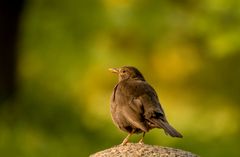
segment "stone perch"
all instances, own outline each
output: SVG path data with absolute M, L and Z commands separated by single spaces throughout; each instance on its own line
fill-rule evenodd
M 149 145 L 145 144 L 133 143 L 127 143 L 126 145 L 122 146 L 123 145 L 118 145 L 108 149 L 98 152 L 94 154 L 90 155 L 90 157 L 197 157 L 199 156 L 191 153 L 192 152 L 183 151 L 183 150 L 166 147 Z

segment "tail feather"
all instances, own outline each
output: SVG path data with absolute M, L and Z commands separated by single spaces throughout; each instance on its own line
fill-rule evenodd
M 151 119 L 151 122 L 156 125 L 157 128 L 163 128 L 166 134 L 168 134 L 173 137 L 183 138 L 181 137 L 183 137 L 181 133 L 180 133 L 175 129 L 167 122 L 162 121 L 164 120 L 158 119 Z

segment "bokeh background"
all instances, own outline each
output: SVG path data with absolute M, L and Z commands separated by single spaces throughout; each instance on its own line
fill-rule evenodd
M 108 67 L 119 67 L 125 65 L 132 65 L 137 67 L 144 75 L 146 79 L 156 90 L 164 109 L 171 124 L 184 135 L 183 139 L 170 138 L 158 129 L 153 130 L 145 136 L 145 143 L 183 149 L 207 157 L 240 156 L 240 126 L 239 122 L 240 94 L 240 0 L 204 0 L 200 1 L 186 0 L 182 1 L 136 0 L 78 0 L 27 0 L 19 4 L 12 0 L 12 4 L 6 9 L 9 14 L 0 14 L 7 19 L 11 19 L 11 13 L 16 9 L 15 5 L 21 5 L 18 24 L 11 24 L 17 27 L 18 41 L 9 47 L 16 45 L 16 49 L 12 50 L 15 60 L 13 64 L 15 68 L 9 70 L 8 66 L 1 68 L 14 72 L 11 76 L 10 86 L 2 90 L 0 106 L 0 157 L 64 157 L 69 156 L 74 157 L 87 156 L 97 151 L 102 150 L 121 143 L 126 134 L 117 129 L 111 121 L 109 102 L 112 90 L 117 81 L 117 77 L 107 71 Z M 130 140 L 134 142 L 138 141 L 141 135 L 134 135 Z M 5 49 L 1 49 L 2 59 L 9 53 Z M 7 31 L 1 27 L 3 33 Z M 10 91 L 8 95 L 5 91 Z

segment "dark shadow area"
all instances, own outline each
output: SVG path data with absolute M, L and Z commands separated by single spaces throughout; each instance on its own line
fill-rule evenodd
M 0 102 L 9 98 L 11 98 L 15 95 L 17 88 L 16 79 L 17 81 L 17 66 L 16 68 L 17 63 L 18 49 L 19 31 L 19 27 L 21 20 L 21 15 L 25 1 L 23 0 L 1 0 L 0 3 L 0 24 L 1 22 L 0 29 Z

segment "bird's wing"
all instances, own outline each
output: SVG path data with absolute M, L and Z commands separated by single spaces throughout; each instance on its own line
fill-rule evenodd
M 132 91 L 131 91 L 135 97 L 135 99 L 138 99 L 141 103 L 143 107 L 144 113 L 145 115 L 145 113 L 154 111 L 159 114 L 163 116 L 164 119 L 165 117 L 165 116 L 163 108 L 161 106 L 156 92 L 147 82 L 143 81 L 135 81 L 135 82 L 130 84 L 136 88 L 131 88 L 136 90 Z
M 126 97 L 123 97 L 126 99 L 124 104 L 128 103 L 129 104 L 123 107 L 124 115 L 128 120 L 130 123 L 139 128 L 144 129 L 143 127 L 147 128 L 148 131 L 149 129 L 146 119 L 158 116 L 156 117 L 162 119 L 162 121 L 167 122 L 164 112 L 159 102 L 157 95 L 155 91 L 147 82 L 140 80 L 128 80 L 128 82 L 123 86 L 128 88 L 126 88 L 125 92 L 126 90 Z M 152 122 L 151 123 L 156 126 L 153 127 L 161 127 L 159 125 Z
M 172 136 L 173 137 L 182 137 L 182 135 L 173 128 L 168 122 L 166 118 L 163 110 L 158 99 L 157 95 L 155 91 L 148 83 L 145 82 L 138 85 L 139 91 L 145 91 L 141 93 L 140 94 L 137 98 L 142 105 L 143 107 L 144 112 L 143 114 L 145 119 L 150 127 L 150 128 L 152 127 L 163 128 L 166 134 L 168 134 Z
M 123 111 L 124 118 L 125 117 L 128 121 L 128 122 L 134 126 L 135 127 L 140 129 L 144 132 L 147 132 L 149 130 L 146 125 L 145 122 L 145 121 L 141 113 L 142 111 L 139 112 L 139 109 L 133 102 L 128 105 L 130 106 L 124 106 L 122 111 Z

